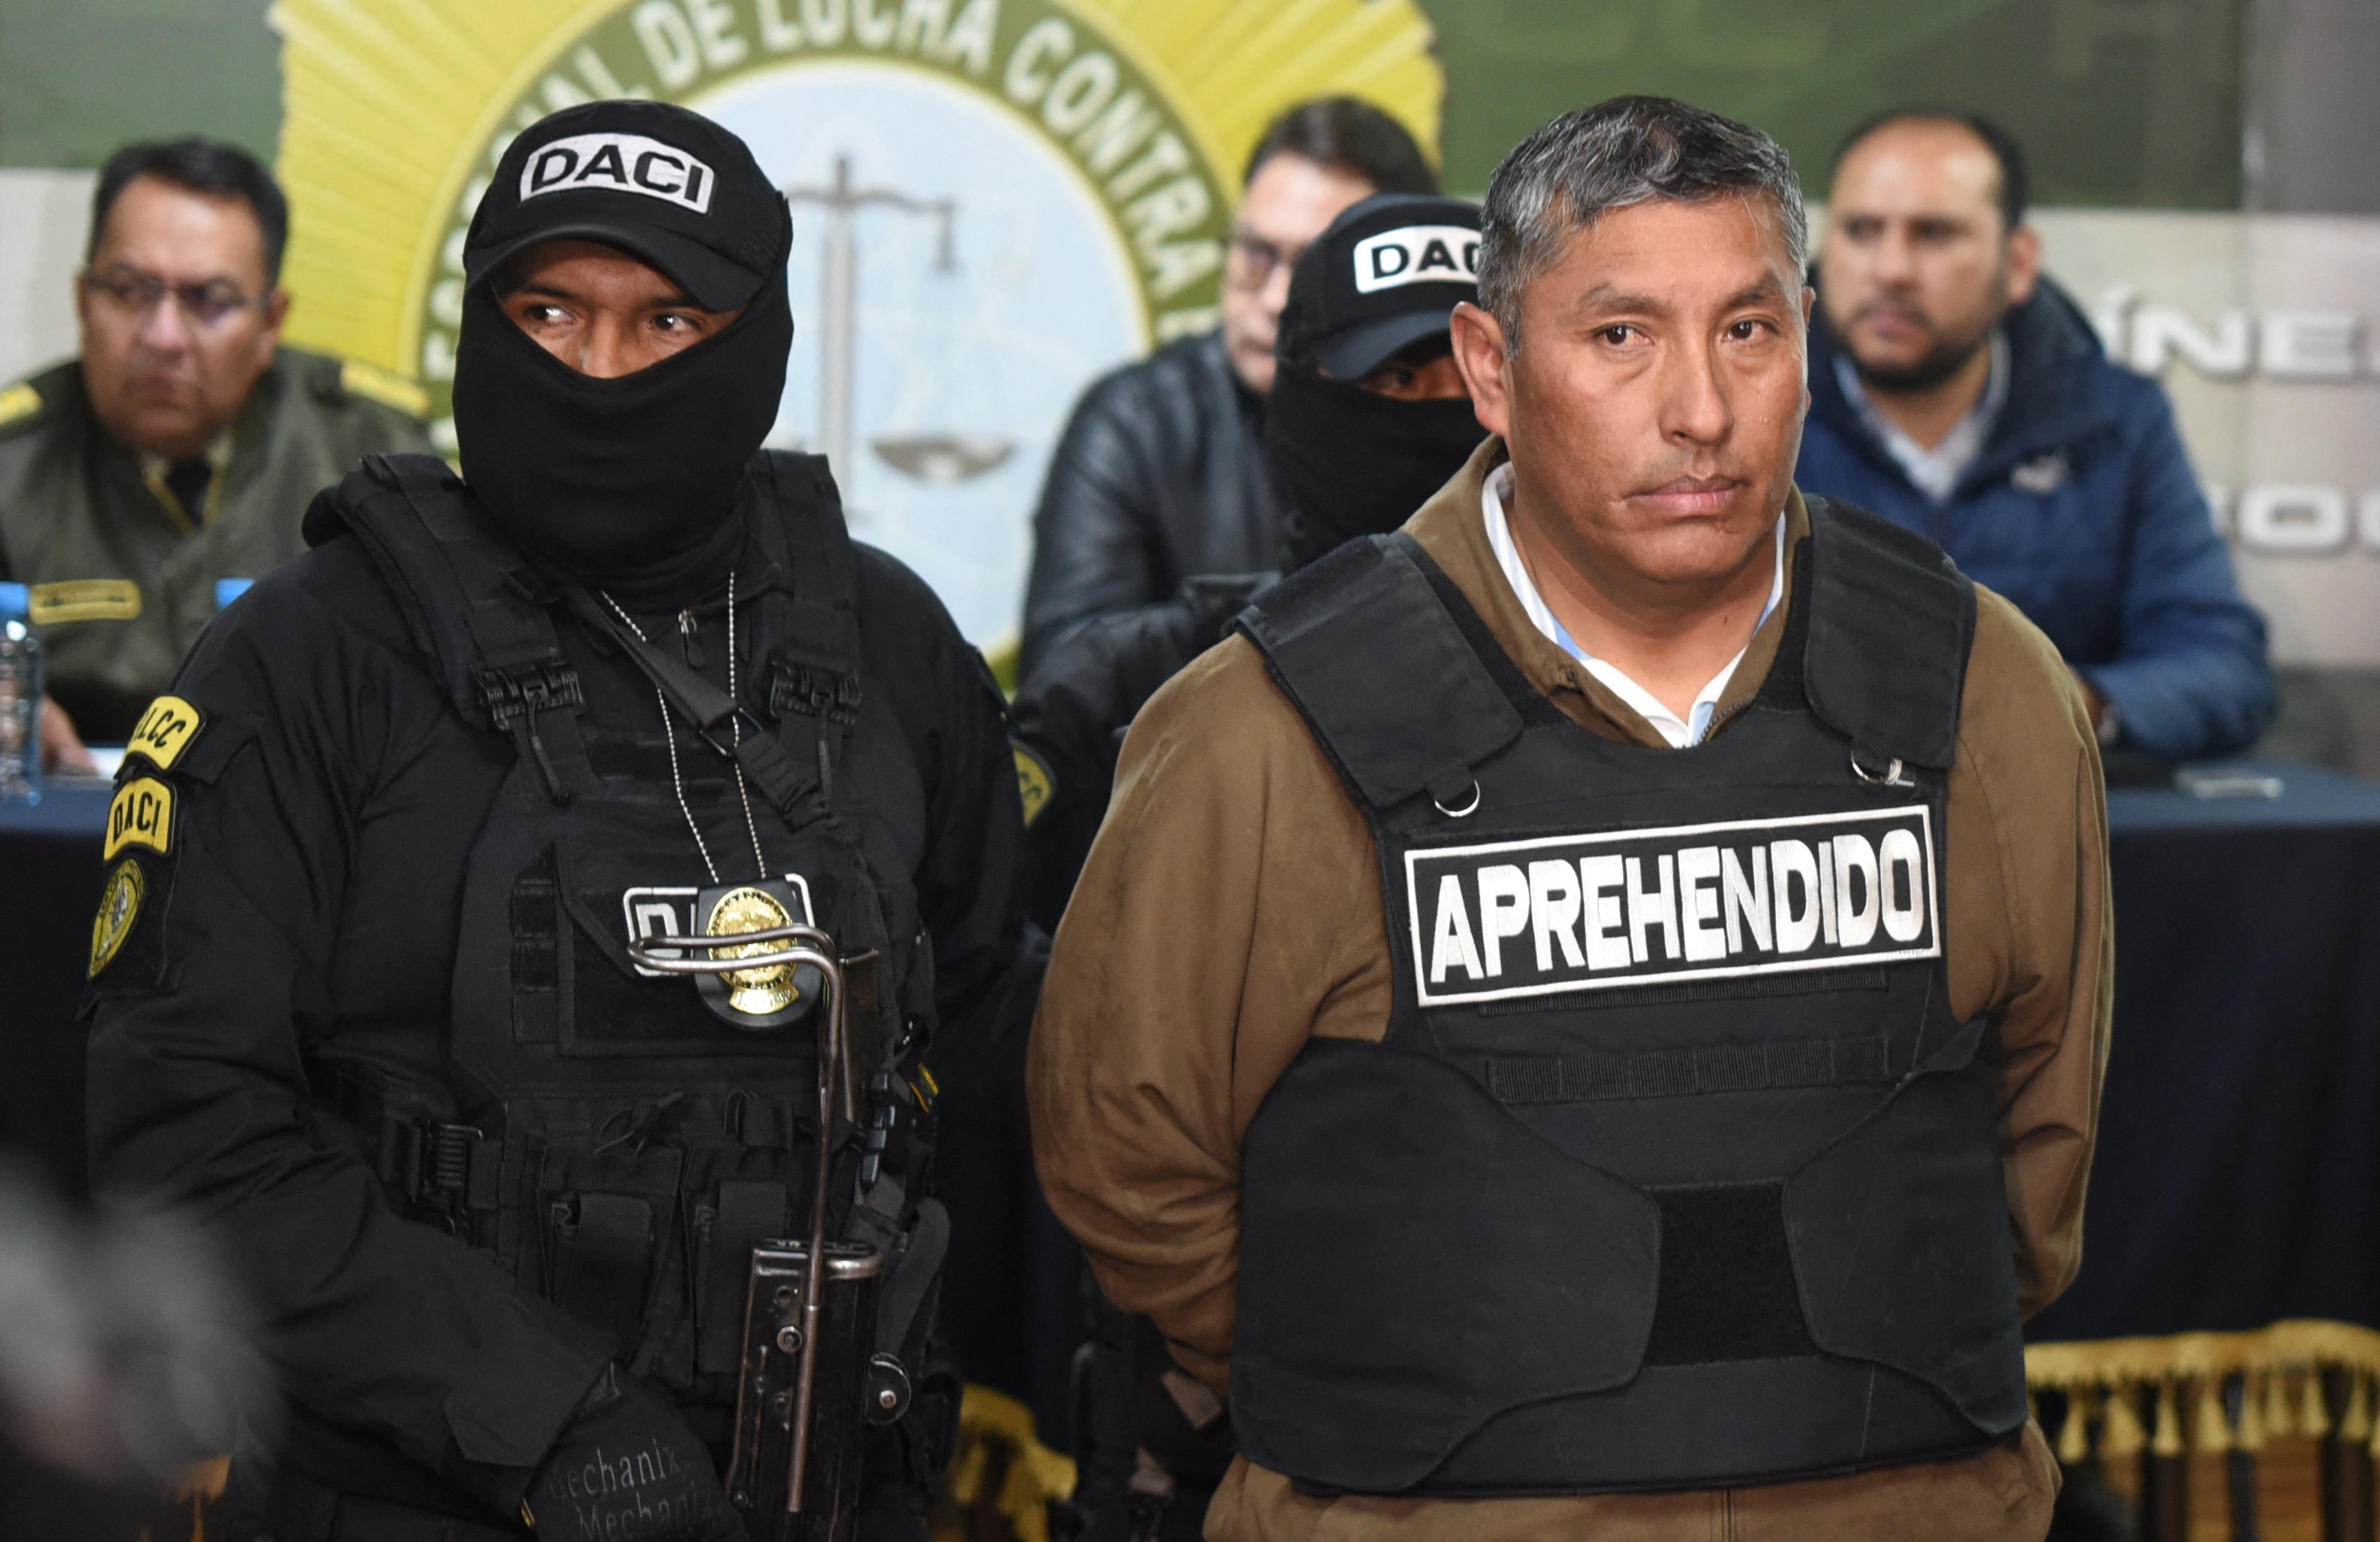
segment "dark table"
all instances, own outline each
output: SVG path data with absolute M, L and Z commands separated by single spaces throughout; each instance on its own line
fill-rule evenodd
M 90 953 L 91 926 L 103 877 L 101 851 L 110 792 L 104 783 L 74 787 L 55 783 L 43 789 L 39 803 L 0 802 L 0 1031 L 6 1031 L 0 1063 L 0 1149 L 42 1167 L 62 1193 L 79 1197 L 86 1190 L 82 1084 L 83 1032 L 74 1016 Z
M 2380 787 L 2311 768 L 2269 766 L 2285 786 L 2277 799 L 2201 799 L 2178 791 L 2114 791 L 2109 795 L 2117 957 L 2116 1027 L 2088 1203 L 2084 1268 L 2072 1289 L 2034 1322 L 2034 1338 L 2067 1340 L 2253 1330 L 2285 1318 L 2323 1317 L 2380 1328 Z
M 2323 1366 L 2331 1416 L 2343 1415 L 2350 1378 L 2380 1373 L 2380 787 L 2306 766 L 2258 765 L 2283 780 L 2280 797 L 2204 799 L 2178 790 L 2116 790 L 2109 795 L 2117 971 L 2115 1031 L 2086 1214 L 2084 1264 L 2073 1288 L 2030 1325 L 2036 1371 L 2050 1362 L 2129 1367 L 2102 1385 L 2135 1400 L 2140 1423 L 2103 1447 L 2109 1458 L 2146 1457 L 2144 1536 L 2181 1536 L 2183 1464 L 2140 1449 L 2155 1428 L 2159 1394 L 2174 1399 L 2180 1429 L 2196 1447 L 2211 1415 L 2239 1439 L 2240 1402 L 2217 1415 L 2205 1402 L 2243 1369 L 2242 1402 L 2272 1366 Z M 2371 1536 L 2368 1463 L 2336 1440 L 2325 1453 L 2327 1534 Z M 2302 1408 L 2301 1371 L 2285 1378 L 2292 1408 Z M 2253 1451 L 2234 1452 L 2235 1479 Z

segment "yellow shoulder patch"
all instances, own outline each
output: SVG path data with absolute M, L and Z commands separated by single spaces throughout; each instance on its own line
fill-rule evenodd
M 37 625 L 105 620 L 127 621 L 136 619 L 142 613 L 142 597 L 137 582 L 122 579 L 88 579 L 30 585 L 29 592 L 29 619 Z
M 95 979 L 117 955 L 131 931 L 145 896 L 146 880 L 137 860 L 128 857 L 113 869 L 105 884 L 94 921 L 88 976 Z
M 417 418 L 425 417 L 430 406 L 430 395 L 419 384 L 403 375 L 359 360 L 346 359 L 341 364 L 340 385 L 346 392 Z
M 38 391 L 28 382 L 18 382 L 0 391 L 0 425 L 5 425 L 37 413 L 45 405 Z
M 189 702 L 169 694 L 156 698 L 139 719 L 127 745 L 128 753 L 141 755 L 161 770 L 170 770 L 189 742 L 203 726 L 203 717 Z
M 103 859 L 112 859 L 128 845 L 145 846 L 162 855 L 169 854 L 173 832 L 174 793 L 165 783 L 144 776 L 127 783 L 117 790 L 110 807 Z
M 1029 826 L 1045 807 L 1055 791 L 1055 779 L 1045 761 L 1023 745 L 1011 741 L 1026 825 Z

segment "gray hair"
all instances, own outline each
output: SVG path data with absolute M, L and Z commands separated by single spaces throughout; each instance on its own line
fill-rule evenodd
M 1477 273 L 1480 305 L 1498 319 L 1512 349 L 1519 346 L 1521 296 L 1528 285 L 1559 260 L 1571 238 L 1608 212 L 1662 199 L 1696 202 L 1730 195 L 1772 200 L 1795 273 L 1807 266 L 1807 219 L 1798 179 L 1784 148 L 1765 133 L 1708 111 L 1667 98 L 1625 95 L 1565 114 L 1536 130 L 1504 157 L 1492 175 L 1483 208 Z

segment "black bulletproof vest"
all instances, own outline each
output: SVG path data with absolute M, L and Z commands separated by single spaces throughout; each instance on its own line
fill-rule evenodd
M 640 972 L 626 950 L 633 938 L 694 932 L 697 892 L 713 885 L 679 807 L 656 689 L 617 646 L 553 621 L 569 601 L 505 542 L 444 465 L 428 456 L 372 457 L 321 504 L 366 543 L 464 720 L 513 738 L 520 753 L 469 850 L 451 1003 L 448 1085 L 440 1088 L 322 1087 L 316 1095 L 354 1122 L 378 1126 L 382 1173 L 413 1216 L 447 1225 L 574 1317 L 601 1348 L 689 1404 L 732 1405 L 750 1247 L 759 1240 L 806 1233 L 819 1106 L 813 1030 L 807 1019 L 768 1033 L 738 1029 L 706 1008 L 692 980 Z M 854 964 L 850 1016 L 864 1128 L 840 1132 L 830 1233 L 878 1242 L 896 1262 L 883 1293 L 879 1347 L 901 1352 L 947 1232 L 930 1200 L 928 1247 L 911 1248 L 921 1208 L 906 1195 L 926 1154 L 911 1076 L 931 1014 L 931 967 L 910 883 L 924 836 L 922 776 L 892 712 L 862 710 L 853 552 L 822 458 L 770 454 L 754 462 L 759 574 L 747 561 L 735 622 L 753 820 L 772 870 Z M 696 808 L 737 808 L 732 769 L 679 721 L 677 755 Z M 751 843 L 742 829 L 710 843 L 724 883 L 755 877 Z
M 1245 1455 L 1316 1491 L 1499 1495 L 1749 1485 L 1960 1454 L 2022 1425 L 2026 1406 L 2009 1217 L 1982 1024 L 1951 1017 L 1941 938 L 1943 800 L 1974 613 L 1973 590 L 1933 545 L 1861 512 L 1813 500 L 1786 636 L 1764 689 L 1723 731 L 1683 751 L 1613 743 L 1581 728 L 1530 686 L 1456 589 L 1408 537 L 1353 544 L 1260 600 L 1241 623 L 1363 807 L 1377 839 L 1396 990 L 1383 1042 L 1313 1041 L 1269 1095 L 1246 1135 L 1232 1413 Z

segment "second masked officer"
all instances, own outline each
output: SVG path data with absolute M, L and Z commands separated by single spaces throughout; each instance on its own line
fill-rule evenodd
M 463 479 L 429 457 L 380 457 L 318 499 L 306 522 L 313 548 L 225 612 L 140 728 L 121 779 L 91 957 L 91 1146 L 103 1191 L 192 1206 L 212 1220 L 254 1296 L 257 1338 L 289 1405 L 280 1439 L 234 1454 L 233 1497 L 246 1531 L 285 1538 L 743 1536 L 724 1486 L 753 1245 L 808 1232 L 818 1159 L 821 972 L 789 964 L 692 978 L 655 971 L 657 939 L 816 924 L 844 957 L 853 1091 L 829 1123 L 828 1232 L 880 1249 L 875 1374 L 902 1417 L 861 1430 L 860 1536 L 916 1536 L 957 1398 L 928 1347 L 932 1281 L 948 1226 L 924 1192 L 930 1073 L 1003 1012 L 1018 930 L 1010 892 L 1021 824 L 1001 703 L 981 662 L 918 578 L 849 538 L 823 461 L 760 452 L 787 367 L 789 212 L 741 140 L 680 108 L 610 102 L 552 115 L 511 145 L 472 224 L 454 400 Z

